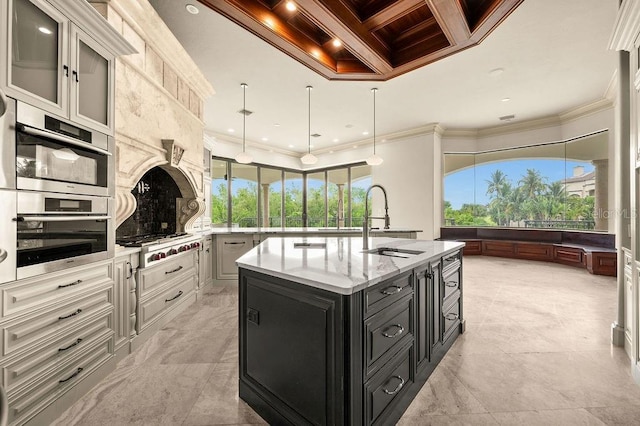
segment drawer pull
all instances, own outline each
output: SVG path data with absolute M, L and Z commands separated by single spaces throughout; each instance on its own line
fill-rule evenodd
M 395 286 L 391 286 L 381 290 L 381 293 L 387 295 L 391 295 L 396 294 L 400 292 L 405 288 L 403 287 Z M 394 290 L 389 290 L 392 289 Z
M 183 266 L 179 266 L 179 267 L 175 269 L 170 271 L 166 271 L 165 274 L 169 274 L 177 272 L 183 269 Z
M 404 385 L 405 384 L 405 380 L 402 377 L 398 376 L 392 376 L 392 378 L 395 378 L 400 380 L 399 384 L 396 387 L 393 391 L 390 391 L 384 387 L 383 390 L 387 395 L 393 395 L 400 391 Z
M 399 324 L 393 324 L 384 331 L 381 334 L 385 337 L 390 338 L 394 338 L 400 335 L 404 332 L 404 328 Z M 388 334 L 386 331 L 393 327 L 397 327 L 397 331 L 393 334 Z
M 59 383 L 64 383 L 76 377 L 79 373 L 83 371 L 83 369 L 82 367 L 78 367 L 76 371 L 70 376 L 68 378 L 59 380 Z
M 450 288 L 454 288 L 457 287 L 458 284 L 457 281 L 447 281 L 445 284 L 446 286 Z
M 446 262 L 451 262 L 457 260 L 457 254 L 455 255 L 450 256 L 446 258 L 444 258 L 445 263 Z
M 58 285 L 58 289 L 74 286 L 79 284 L 83 282 L 82 280 L 78 280 L 76 281 L 68 284 L 62 285 Z
M 178 292 L 177 295 L 171 298 L 167 299 L 165 299 L 165 303 L 168 302 L 172 301 L 182 296 L 183 295 L 183 291 L 182 290 Z
M 225 245 L 243 245 L 247 243 L 243 241 L 244 242 L 224 242 Z
M 82 309 L 77 309 L 77 310 L 70 314 L 65 316 L 61 316 L 57 319 L 59 320 L 62 320 L 70 318 L 79 314 L 82 312 Z
M 83 339 L 82 338 L 78 338 L 75 342 L 66 347 L 58 349 L 58 352 L 62 352 L 70 349 L 76 346 L 80 343 L 81 343 Z
M 453 321 L 459 319 L 459 314 L 452 312 L 445 315 L 445 319 L 450 320 L 448 321 Z

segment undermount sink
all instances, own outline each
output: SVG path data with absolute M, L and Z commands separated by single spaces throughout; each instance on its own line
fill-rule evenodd
M 293 243 L 294 248 L 322 248 L 322 249 L 326 248 L 326 243 L 320 242 L 294 242 L 294 245 Z
M 408 258 L 424 253 L 423 251 L 415 250 L 403 249 L 388 247 L 379 247 L 363 251 L 366 253 L 392 257 Z

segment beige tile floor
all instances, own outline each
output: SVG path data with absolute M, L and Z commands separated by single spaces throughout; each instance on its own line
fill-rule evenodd
M 464 312 L 467 322 L 467 332 L 459 338 L 412 403 L 398 424 L 408 425 L 640 425 L 640 387 L 631 379 L 629 361 L 623 350 L 610 345 L 610 326 L 616 315 L 616 279 L 590 275 L 584 270 L 552 264 L 485 257 L 467 257 L 464 261 Z M 120 363 L 117 369 L 58 419 L 55 425 L 236 425 L 265 423 L 238 397 L 237 346 L 237 298 L 235 289 L 217 287 L 207 291 L 205 296 Z

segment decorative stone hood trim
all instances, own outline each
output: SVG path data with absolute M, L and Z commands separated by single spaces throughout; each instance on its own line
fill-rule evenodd
M 166 158 L 169 164 L 174 167 L 177 167 L 181 159 L 185 149 L 179 145 L 175 143 L 175 141 L 171 139 L 163 139 L 162 144 L 166 151 Z

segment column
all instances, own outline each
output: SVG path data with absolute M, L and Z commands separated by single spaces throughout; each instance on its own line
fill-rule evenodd
M 262 203 L 262 227 L 270 227 L 269 218 L 269 213 L 270 209 L 269 202 L 269 184 L 261 184 L 262 190 L 262 198 L 263 196 Z
M 345 212 L 344 205 L 344 184 L 337 184 L 338 190 L 338 200 L 337 223 L 337 227 L 344 227 L 345 222 L 344 218 L 345 218 L 344 210 Z
M 608 208 L 608 159 L 601 159 L 599 160 L 593 160 L 592 163 L 595 167 L 595 210 L 594 214 L 595 222 L 595 230 L 608 231 L 608 223 L 611 213 Z

